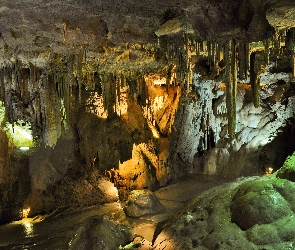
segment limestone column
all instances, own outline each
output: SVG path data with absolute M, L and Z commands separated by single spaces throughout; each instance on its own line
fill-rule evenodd
M 233 40 L 231 40 L 225 44 L 225 48 L 226 70 L 225 74 L 226 78 L 226 102 L 228 121 L 228 132 L 231 139 L 235 139 L 236 117 L 236 106 L 237 84 L 237 72 L 236 45 L 236 41 L 232 39 Z

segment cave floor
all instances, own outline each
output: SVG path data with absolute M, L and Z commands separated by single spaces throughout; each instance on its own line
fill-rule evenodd
M 0 249 L 68 249 L 69 243 L 75 234 L 82 222 L 91 217 L 99 215 L 108 215 L 122 211 L 123 204 L 117 202 L 113 203 L 88 207 L 82 207 L 74 209 L 58 210 L 47 216 L 38 216 L 34 218 L 28 218 L 0 226 Z M 125 222 L 131 227 L 133 234 L 143 236 L 147 250 L 151 243 L 156 224 L 161 221 L 165 220 L 181 207 L 184 203 L 204 191 L 232 180 L 226 179 L 219 176 L 208 176 L 197 174 L 193 174 L 181 178 L 166 186 L 161 188 L 155 192 L 157 196 L 166 209 L 163 212 L 155 215 L 147 215 L 137 219 L 131 218 L 126 218 Z

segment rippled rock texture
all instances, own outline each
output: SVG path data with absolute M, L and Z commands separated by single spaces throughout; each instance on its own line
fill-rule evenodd
M 261 177 L 242 178 L 232 183 L 223 185 L 219 187 L 205 192 L 186 204 L 180 212 L 172 218 L 160 223 L 156 232 L 160 233 L 157 238 L 155 236 L 155 249 L 161 249 L 165 246 L 174 249 L 234 249 L 238 248 L 245 249 L 283 249 L 294 248 L 295 233 L 294 228 L 294 190 L 295 186 L 294 182 L 284 179 L 279 179 L 278 172 L 272 175 Z M 294 156 L 288 160 L 294 161 Z

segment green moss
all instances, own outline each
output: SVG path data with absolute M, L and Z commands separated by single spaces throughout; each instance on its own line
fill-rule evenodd
M 276 173 L 276 175 L 278 178 L 285 179 L 295 182 L 295 151 L 292 155 L 287 158 L 283 165 Z
M 290 156 L 288 157 L 284 163 L 283 167 L 290 169 L 295 170 L 295 152 Z

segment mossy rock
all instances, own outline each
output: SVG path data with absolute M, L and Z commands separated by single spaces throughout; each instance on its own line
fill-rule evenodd
M 286 159 L 283 165 L 276 173 L 276 175 L 278 178 L 290 180 L 290 181 L 295 182 L 295 151 L 293 154 Z
M 247 182 L 240 186 L 234 196 L 230 205 L 232 221 L 238 225 L 242 230 L 246 230 L 255 225 L 268 224 L 272 223 L 281 218 L 295 214 L 292 212 L 294 201 L 293 195 L 288 194 L 295 194 L 295 186 L 287 180 L 282 180 L 272 177 L 271 178 Z

